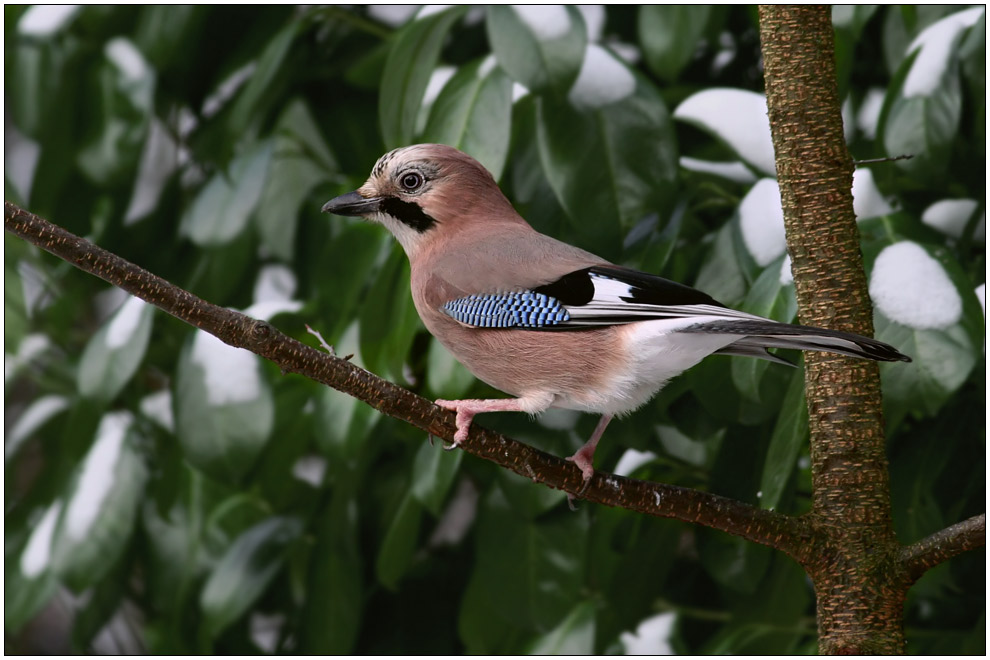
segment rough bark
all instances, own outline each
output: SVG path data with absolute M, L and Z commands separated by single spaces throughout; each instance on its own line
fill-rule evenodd
M 911 580 L 898 559 L 900 550 L 892 526 L 889 481 L 885 451 L 879 375 L 876 363 L 819 353 L 806 355 L 806 387 L 811 437 L 813 504 L 809 519 L 816 530 L 814 549 L 803 562 L 816 587 L 820 651 L 824 653 L 903 653 L 906 649 L 902 624 L 904 597 Z M 851 196 L 853 162 L 845 143 L 835 74 L 834 39 L 830 8 L 822 6 L 760 6 L 760 20 L 768 106 L 787 236 L 801 323 L 872 335 L 872 309 L 868 294 Z

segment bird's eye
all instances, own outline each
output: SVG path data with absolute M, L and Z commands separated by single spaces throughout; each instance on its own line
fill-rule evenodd
M 409 172 L 402 176 L 400 180 L 400 184 L 405 191 L 412 192 L 420 188 L 424 182 L 423 176 L 417 172 Z

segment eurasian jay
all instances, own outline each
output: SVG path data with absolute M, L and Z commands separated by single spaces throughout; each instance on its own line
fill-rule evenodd
M 592 459 L 599 439 L 612 417 L 629 413 L 650 400 L 669 380 L 713 353 L 761 358 L 791 364 L 767 351 L 771 347 L 830 352 L 880 361 L 911 361 L 888 344 L 854 334 L 777 322 L 727 308 L 704 293 L 660 277 L 615 265 L 593 254 L 535 231 L 514 209 L 483 165 L 455 148 L 437 144 L 420 144 L 394 150 L 379 158 L 364 186 L 327 202 L 321 210 L 344 216 L 361 216 L 384 225 L 401 244 L 411 263 L 411 287 L 414 304 L 426 328 L 477 378 L 517 398 L 497 399 L 438 400 L 436 404 L 456 412 L 455 446 L 466 439 L 475 414 L 498 411 L 516 411 L 537 414 L 551 407 L 598 413 L 602 417 L 588 442 L 571 458 L 588 482 L 594 472 Z

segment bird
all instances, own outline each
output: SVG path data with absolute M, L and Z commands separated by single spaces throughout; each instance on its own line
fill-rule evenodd
M 911 361 L 894 347 L 873 339 L 840 331 L 783 323 L 728 308 L 701 291 L 667 279 L 627 268 L 538 232 L 517 213 L 489 171 L 472 157 L 449 145 L 418 144 L 392 150 L 380 157 L 362 187 L 326 202 L 321 211 L 343 216 L 358 216 L 382 225 L 394 235 L 410 261 L 411 298 L 426 329 L 477 378 L 514 398 L 437 400 L 435 404 L 457 413 L 453 447 L 465 442 L 476 414 L 512 410 L 536 415 L 552 407 L 594 413 L 602 416 L 589 440 L 569 459 L 580 469 L 586 487 L 594 473 L 594 452 L 609 422 L 642 406 L 673 378 L 712 354 L 753 357 L 792 365 L 766 349 L 783 348 L 830 352 L 878 361 Z

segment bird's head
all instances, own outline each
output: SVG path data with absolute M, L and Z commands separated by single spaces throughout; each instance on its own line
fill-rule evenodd
M 345 216 L 360 216 L 380 223 L 390 230 L 411 258 L 425 245 L 477 223 L 524 222 L 501 192 L 492 176 L 479 162 L 455 148 L 438 144 L 419 144 L 393 150 L 380 157 L 366 182 L 357 190 L 332 199 L 322 207 L 322 211 Z

